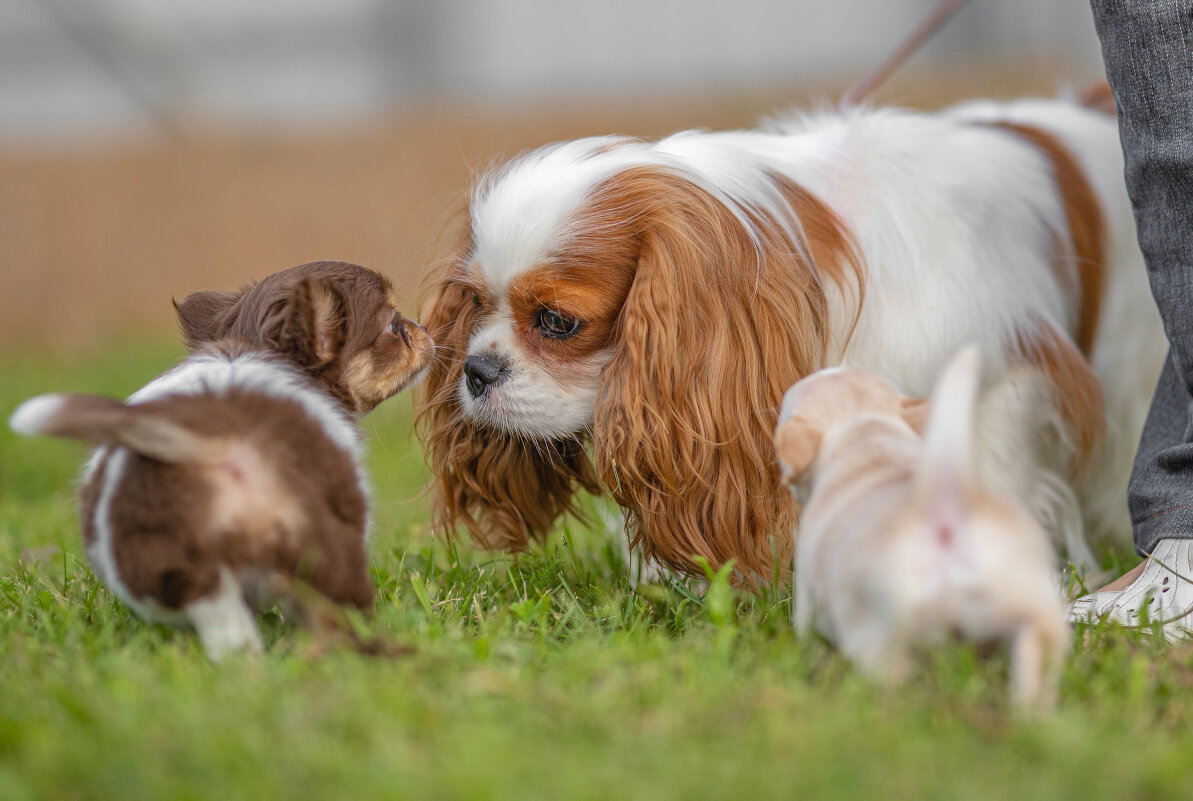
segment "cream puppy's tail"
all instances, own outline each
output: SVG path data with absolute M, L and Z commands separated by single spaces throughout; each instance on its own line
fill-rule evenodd
M 81 440 L 97 444 L 113 444 L 126 446 L 138 454 L 163 462 L 196 464 L 218 461 L 226 449 L 222 443 L 199 435 L 152 411 L 102 396 L 77 394 L 46 394 L 29 399 L 16 409 L 9 421 L 10 427 L 18 433 L 29 435 L 47 435 Z
M 956 522 L 973 500 L 977 488 L 975 442 L 975 414 L 981 375 L 981 359 L 977 346 L 971 345 L 962 349 L 945 368 L 937 382 L 932 395 L 930 415 L 925 436 L 925 446 L 916 475 L 916 495 L 925 508 L 947 520 Z
M 930 415 L 921 460 L 917 467 L 915 492 L 933 539 L 943 551 L 952 549 L 971 532 L 1000 533 L 998 526 L 1013 526 L 1046 544 L 1048 536 L 1025 511 L 1007 518 L 1008 503 L 991 505 L 991 495 L 983 490 L 977 476 L 977 431 L 975 418 L 981 381 L 981 361 L 977 346 L 969 346 L 960 351 L 944 369 L 932 394 Z M 1046 572 L 1033 571 L 1033 564 L 1024 564 L 1024 576 L 1003 576 L 1005 599 L 1013 619 L 1019 619 L 1010 631 L 1011 661 L 1010 682 L 1012 703 L 1020 713 L 1033 714 L 1047 711 L 1055 706 L 1057 686 L 1068 642 L 1068 630 L 1056 600 L 1051 595 L 1052 584 Z M 1021 554 L 1027 560 L 1039 551 L 1028 549 Z

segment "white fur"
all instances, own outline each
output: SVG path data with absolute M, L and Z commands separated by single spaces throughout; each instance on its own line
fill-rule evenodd
M 486 278 L 495 292 L 503 290 L 510 280 L 544 257 L 565 235 L 571 212 L 582 203 L 594 187 L 617 170 L 645 160 L 645 146 L 619 137 L 596 137 L 561 143 L 539 149 L 508 165 L 479 184 L 474 195 L 472 229 L 475 246 L 473 256 L 484 268 Z M 608 153 L 596 155 L 598 148 L 616 146 Z
M 95 538 L 88 548 L 88 555 L 97 575 L 106 583 L 121 600 L 130 605 L 135 605 L 136 601 L 121 580 L 116 565 L 113 547 L 113 529 L 111 521 L 111 506 L 124 474 L 129 452 L 126 448 L 112 448 L 104 447 L 96 450 L 89 462 L 85 474 L 85 481 L 90 480 L 106 455 L 110 454 L 99 478 L 101 482 L 92 522 Z
M 1042 319 L 1073 336 L 1079 313 L 1078 303 L 1054 273 L 1054 232 L 1068 229 L 1047 156 L 1018 136 L 975 123 L 1001 119 L 1040 127 L 1055 134 L 1084 168 L 1104 212 L 1108 238 L 1103 307 L 1091 361 L 1107 395 L 1108 432 L 1103 451 L 1078 488 L 1068 481 L 1063 459 L 1015 460 L 1007 448 L 987 461 L 993 487 L 1027 487 L 1021 496 L 1081 563 L 1091 561 L 1082 537 L 1078 492 L 1096 534 L 1129 539 L 1124 496 L 1131 457 L 1166 347 L 1150 296 L 1122 178 L 1121 155 L 1114 118 L 1064 101 L 966 104 L 940 114 L 868 109 L 789 116 L 752 131 L 679 133 L 655 143 L 612 138 L 587 139 L 544 148 L 512 162 L 479 185 L 472 208 L 473 271 L 498 299 L 513 277 L 538 268 L 585 220 L 577 212 L 599 182 L 629 165 L 648 164 L 672 170 L 708 190 L 743 221 L 756 209 L 799 230 L 767 173 L 781 173 L 809 190 L 839 215 L 855 239 L 864 267 L 865 299 L 854 329 L 851 294 L 826 285 L 830 307 L 830 361 L 883 372 L 911 395 L 926 395 L 945 360 L 965 342 L 978 343 L 993 381 L 999 382 L 1018 334 Z M 529 321 L 513 321 L 507 312 L 494 317 L 471 338 L 469 353 L 496 353 L 507 360 L 510 373 L 478 403 L 458 387 L 465 415 L 530 437 L 559 438 L 591 427 L 606 352 L 558 379 L 519 346 L 513 329 Z M 989 430 L 1016 439 L 1024 409 L 1008 401 L 1014 386 L 986 417 Z
M 63 405 L 63 398 L 57 394 L 46 394 L 29 399 L 20 405 L 11 416 L 9 422 L 10 428 L 15 432 L 28 435 L 42 433 L 47 422 L 57 414 Z
M 191 602 L 183 610 L 187 619 L 194 627 L 208 657 L 217 663 L 230 654 L 242 650 L 251 653 L 262 653 L 263 647 L 255 616 L 245 600 L 241 584 L 227 567 L 221 567 L 219 584 L 216 592 L 211 596 Z
M 363 452 L 358 429 L 326 394 L 314 388 L 311 382 L 292 368 L 251 352 L 231 357 L 213 353 L 203 353 L 190 357 L 135 392 L 127 401 L 131 404 L 142 403 L 172 395 L 193 395 L 207 392 L 220 393 L 235 389 L 257 392 L 298 404 L 336 444 L 358 460 Z
M 87 553 L 95 572 L 122 602 L 127 604 L 139 616 L 152 622 L 176 626 L 182 625 L 187 621 L 184 610 L 173 610 L 162 606 L 150 597 L 135 597 L 123 581 L 116 563 L 113 544 L 114 531 L 111 518 L 111 506 L 125 473 L 130 450 L 123 447 L 103 447 L 96 450 L 85 469 L 85 481 L 91 478 L 106 454 L 110 454 L 100 477 L 101 485 L 94 511 L 92 522 L 95 539 L 87 548 Z

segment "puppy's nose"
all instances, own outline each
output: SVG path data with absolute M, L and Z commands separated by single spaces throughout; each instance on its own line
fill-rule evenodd
M 490 356 L 478 355 L 471 355 L 466 359 L 463 369 L 470 394 L 475 398 L 479 398 L 489 387 L 496 382 L 506 368 L 504 362 Z
M 413 348 L 415 340 L 422 339 L 430 339 L 424 326 L 414 321 L 407 319 L 403 319 L 400 334 L 401 337 L 408 348 Z

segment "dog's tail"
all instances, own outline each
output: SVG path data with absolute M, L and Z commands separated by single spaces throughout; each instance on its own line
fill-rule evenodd
M 46 435 L 81 440 L 97 444 L 113 444 L 126 446 L 138 454 L 167 463 L 199 464 L 219 461 L 225 449 L 221 441 L 195 433 L 154 411 L 101 396 L 78 394 L 46 394 L 29 399 L 16 409 L 9 421 L 10 427 L 18 433 L 29 435 Z
M 929 509 L 933 518 L 944 524 L 964 514 L 975 494 L 977 484 L 975 414 L 981 375 L 981 361 L 978 347 L 971 345 L 961 350 L 944 369 L 933 391 L 924 447 L 916 479 L 917 496 L 924 508 Z

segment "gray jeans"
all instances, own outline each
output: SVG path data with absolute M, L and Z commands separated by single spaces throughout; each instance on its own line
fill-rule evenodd
M 1139 243 L 1146 262 L 1150 284 L 1171 349 L 1155 393 L 1137 453 L 1128 493 L 1136 549 L 1149 554 L 1160 539 L 1193 537 L 1193 0 L 1090 0 L 1109 81 L 1115 100 L 1125 163 L 1125 177 L 1137 225 Z

